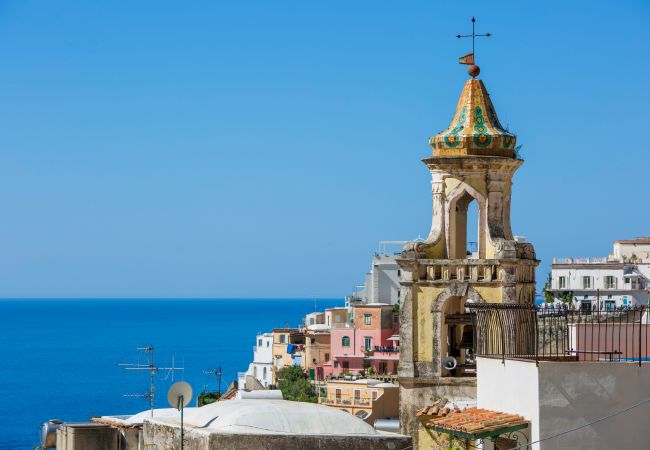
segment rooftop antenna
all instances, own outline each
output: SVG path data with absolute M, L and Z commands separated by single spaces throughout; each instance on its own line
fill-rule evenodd
M 206 375 L 212 375 L 216 377 L 217 378 L 218 386 L 218 396 L 221 397 L 221 388 L 222 374 L 222 370 L 221 366 L 220 366 L 215 369 L 209 370 L 205 370 L 202 372 Z M 206 386 L 208 385 L 203 385 Z
M 124 368 L 126 370 L 148 370 L 150 374 L 150 387 L 149 391 L 143 394 L 124 394 L 125 397 L 135 397 L 149 399 L 151 414 L 153 418 L 155 391 L 155 376 L 158 371 L 167 371 L 167 377 L 171 372 L 173 380 L 173 374 L 175 370 L 184 370 L 184 367 L 174 367 L 174 360 L 172 357 L 172 367 L 158 367 L 154 365 L 154 347 L 150 345 L 145 347 L 137 348 L 138 351 L 146 352 L 148 359 L 147 364 L 134 363 L 118 363 L 117 365 Z
M 172 385 L 168 392 L 167 398 L 170 405 L 180 411 L 180 449 L 184 450 L 184 417 L 183 415 L 184 409 L 191 401 L 193 394 L 191 386 L 187 382 L 181 381 Z

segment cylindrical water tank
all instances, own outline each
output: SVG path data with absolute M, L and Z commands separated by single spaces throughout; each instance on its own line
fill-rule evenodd
M 56 419 L 52 419 L 42 425 L 41 430 L 41 446 L 43 449 L 56 448 L 56 434 L 60 424 L 61 424 L 61 421 Z
M 374 424 L 374 428 L 379 431 L 398 433 L 400 432 L 400 423 L 399 419 L 387 418 L 389 419 L 376 419 Z

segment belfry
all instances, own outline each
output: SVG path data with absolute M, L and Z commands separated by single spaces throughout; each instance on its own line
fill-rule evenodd
M 539 264 L 532 245 L 513 235 L 510 222 L 512 179 L 515 172 L 523 162 L 518 153 L 515 135 L 501 125 L 485 85 L 476 77 L 480 70 L 475 66 L 472 52 L 469 71 L 472 77 L 465 83 L 452 121 L 448 128 L 429 139 L 433 155 L 422 160 L 431 173 L 432 195 L 432 226 L 426 241 L 407 243 L 400 257 L 402 303 L 401 307 L 399 380 L 400 386 L 400 418 L 403 433 L 413 436 L 415 448 L 433 448 L 429 436 L 423 432 L 415 415 L 415 410 L 442 398 L 457 401 L 476 399 L 476 367 L 473 356 L 473 326 L 468 304 L 473 302 L 508 303 L 533 303 L 535 296 L 535 268 Z M 468 207 L 474 200 L 478 208 L 478 237 L 467 237 Z M 467 240 L 476 242 L 475 251 L 468 251 Z

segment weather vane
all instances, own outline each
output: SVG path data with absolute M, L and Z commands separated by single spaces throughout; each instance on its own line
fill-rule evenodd
M 480 72 L 480 68 L 475 64 L 475 37 L 489 37 L 493 35 L 491 33 L 481 34 L 475 34 L 475 19 L 473 16 L 471 20 L 472 24 L 472 33 L 467 35 L 461 35 L 459 34 L 455 37 L 460 38 L 472 37 L 472 52 L 459 58 L 459 63 L 462 64 L 469 65 L 468 72 L 470 76 L 474 77 L 478 76 Z

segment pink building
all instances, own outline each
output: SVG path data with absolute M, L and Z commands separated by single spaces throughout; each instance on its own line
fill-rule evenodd
M 399 358 L 398 321 L 393 310 L 393 306 L 385 304 L 366 304 L 354 306 L 352 310 L 352 317 L 347 322 L 332 324 L 331 330 L 332 374 L 337 375 L 348 373 L 353 374 L 365 371 L 372 367 L 373 371 L 380 374 L 395 374 Z

